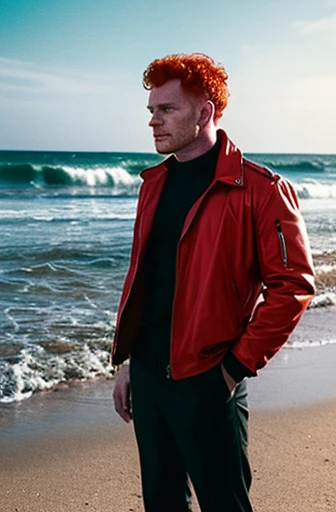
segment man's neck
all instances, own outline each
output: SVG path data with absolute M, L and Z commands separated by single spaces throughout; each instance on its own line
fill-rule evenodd
M 215 144 L 217 139 L 217 135 L 216 130 L 211 130 L 211 132 L 205 133 L 199 136 L 197 140 L 197 144 L 188 147 L 176 152 L 174 157 L 180 162 L 185 162 L 196 158 L 208 152 Z

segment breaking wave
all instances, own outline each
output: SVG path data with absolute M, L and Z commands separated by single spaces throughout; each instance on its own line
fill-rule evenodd
M 307 179 L 303 181 L 298 183 L 293 182 L 299 197 L 302 199 L 319 199 L 336 198 L 336 183 L 321 183 L 315 180 Z
M 139 186 L 140 182 L 139 176 L 130 174 L 126 169 L 120 166 L 112 167 L 95 167 L 91 168 L 64 166 L 59 167 L 51 166 L 39 166 L 28 164 L 14 165 L 6 164 L 0 166 L 0 186 L 5 187 L 16 185 L 35 187 L 63 186 L 86 187 L 103 187 L 134 190 Z

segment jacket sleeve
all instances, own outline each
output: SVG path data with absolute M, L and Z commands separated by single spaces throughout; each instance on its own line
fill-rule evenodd
M 231 355 L 249 371 L 249 375 L 255 375 L 281 347 L 286 341 L 298 322 L 311 300 L 314 293 L 314 273 L 307 234 L 303 219 L 300 213 L 297 195 L 291 183 L 283 179 L 277 179 L 268 182 L 269 188 L 266 195 L 254 194 L 257 198 L 254 204 L 255 234 L 259 266 L 261 278 L 264 285 L 263 300 L 257 305 L 245 330 L 232 349 Z

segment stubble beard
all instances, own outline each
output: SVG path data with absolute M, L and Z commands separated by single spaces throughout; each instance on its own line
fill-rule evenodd
M 182 134 L 182 132 L 173 137 L 170 134 L 167 138 L 167 140 L 159 141 L 154 142 L 157 153 L 162 155 L 175 154 L 186 149 L 190 146 L 197 141 L 198 133 L 195 129 L 196 132 L 190 133 L 187 137 L 184 131 Z

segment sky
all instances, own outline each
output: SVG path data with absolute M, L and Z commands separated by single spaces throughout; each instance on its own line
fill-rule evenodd
M 146 108 L 148 94 L 141 85 L 143 71 L 153 59 L 172 53 L 204 52 L 224 65 L 229 75 L 230 100 L 220 124 L 243 152 L 336 153 L 336 0 L 160 0 L 0 0 L 0 149 L 39 150 L 155 152 L 149 126 L 149 114 Z

